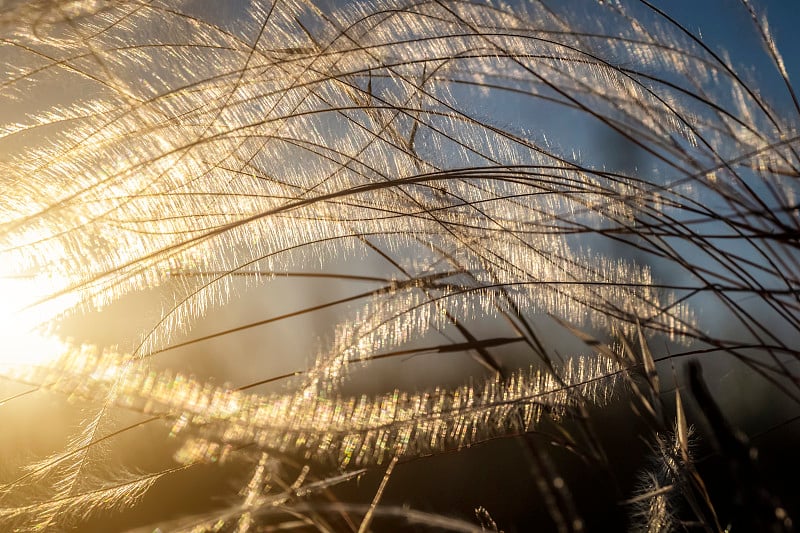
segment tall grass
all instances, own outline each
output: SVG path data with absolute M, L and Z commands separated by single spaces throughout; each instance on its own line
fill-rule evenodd
M 750 438 L 740 431 L 716 377 L 735 369 L 755 391 L 769 390 L 787 437 L 800 402 L 797 366 L 799 257 L 797 95 L 766 18 L 747 0 L 725 4 L 763 60 L 755 72 L 650 1 L 500 4 L 457 0 L 361 2 L 330 6 L 308 0 L 202 5 L 198 1 L 44 1 L 7 3 L 0 12 L 3 194 L 0 198 L 0 273 L 8 283 L 30 279 L 40 290 L 19 311 L 39 317 L 41 336 L 61 337 L 49 361 L 4 367 L 3 376 L 16 386 L 0 409 L 12 410 L 33 398 L 68 398 L 84 410 L 80 427 L 52 453 L 11 466 L 0 494 L 0 517 L 12 531 L 155 526 L 184 531 L 379 530 L 405 527 L 475 531 L 508 527 L 482 507 L 474 517 L 384 503 L 396 475 L 415 462 L 503 437 L 517 439 L 520 469 L 530 472 L 536 500 L 557 532 L 587 530 L 585 487 L 567 483 L 573 465 L 603 473 L 616 503 L 634 531 L 789 531 L 792 527 L 783 496 L 761 472 Z M 137 515 L 136 503 L 182 475 L 220 463 L 219 499 L 200 508 L 173 504 Z M 626 481 L 602 427 L 605 412 L 629 405 L 629 426 L 653 447 L 654 463 L 621 467 L 642 471 L 638 490 Z M 172 454 L 172 463 L 122 460 L 128 441 L 164 439 L 155 449 Z M 265 315 L 220 313 L 254 294 L 271 300 Z M 105 313 L 135 324 L 118 340 L 76 327 L 122 331 Z M 238 338 L 264 331 L 234 362 Z M 142 317 L 132 315 L 139 294 L 155 295 Z M 356 496 L 348 492 L 364 474 L 377 484 Z M 708 460 L 721 465 L 718 484 L 704 474 Z M 711 459 L 697 457 L 698 440 L 712 445 Z M 623 155 L 591 138 L 591 132 L 614 141 Z M 210 352 L 207 369 L 192 360 Z M 434 480 L 445 492 L 451 479 Z

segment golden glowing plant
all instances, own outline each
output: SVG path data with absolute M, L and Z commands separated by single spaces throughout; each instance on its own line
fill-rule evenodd
M 615 470 L 594 420 L 620 396 L 633 406 L 640 436 L 653 442 L 657 465 L 642 475 L 638 494 L 618 496 L 641 531 L 762 527 L 792 528 L 779 498 L 742 473 L 733 486 L 759 485 L 761 500 L 742 489 L 746 519 L 719 507 L 696 467 L 678 374 L 684 356 L 734 366 L 760 378 L 793 416 L 800 402 L 796 340 L 800 332 L 797 102 L 787 69 L 765 19 L 745 0 L 734 6 L 765 55 L 771 90 L 758 91 L 743 68 L 653 3 L 639 1 L 506 4 L 451 0 L 334 3 L 295 0 L 213 3 L 161 0 L 40 0 L 0 4 L 0 373 L 9 383 L 31 387 L 8 395 L 0 409 L 11 409 L 28 396 L 67 398 L 85 410 L 78 433 L 54 452 L 9 469 L 0 492 L 0 520 L 12 530 L 122 529 L 146 523 L 183 531 L 365 530 L 408 526 L 473 531 L 502 528 L 482 506 L 475 521 L 381 503 L 392 476 L 416 459 L 460 450 L 501 437 L 515 437 L 555 530 L 581 531 L 592 525 L 552 458 L 553 445 L 606 472 Z M 238 486 L 204 509 L 171 507 L 138 515 L 122 511 L 175 477 L 217 462 Z M 696 367 L 692 367 L 691 393 L 721 446 L 720 457 L 753 469 L 748 440 L 729 428 Z M 160 424 L 159 445 L 146 453 L 173 458 L 168 466 L 127 465 L 120 440 Z M 368 499 L 351 503 L 336 491 L 377 470 L 383 478 Z M 237 318 L 234 303 L 264 294 L 265 306 Z M 126 332 L 109 342 L 103 329 Z M 233 341 L 263 330 L 257 341 Z M 618 144 L 602 146 L 589 132 Z M 193 362 L 210 351 L 211 364 Z

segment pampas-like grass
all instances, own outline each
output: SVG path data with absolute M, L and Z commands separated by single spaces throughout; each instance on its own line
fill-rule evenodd
M 6 400 L 10 409 L 25 395 L 62 395 L 88 410 L 87 420 L 61 451 L 30 463 L 0 489 L 0 519 L 15 530 L 80 529 L 91 514 L 133 505 L 163 478 L 209 463 L 242 462 L 252 470 L 239 498 L 190 517 L 152 517 L 164 527 L 197 531 L 252 531 L 300 528 L 356 530 L 381 527 L 380 518 L 402 516 L 415 525 L 469 531 L 471 522 L 381 503 L 396 466 L 503 437 L 518 438 L 553 526 L 559 531 L 584 531 L 581 507 L 536 433 L 599 468 L 613 470 L 592 418 L 617 396 L 630 398 L 636 417 L 656 440 L 663 471 L 646 476 L 639 495 L 618 498 L 640 505 L 634 530 L 655 531 L 694 527 L 716 532 L 725 523 L 686 448 L 688 425 L 679 399 L 674 410 L 662 382 L 688 357 L 740 364 L 796 411 L 800 398 L 796 373 L 800 268 L 798 261 L 798 104 L 780 48 L 758 6 L 744 0 L 730 8 L 750 21 L 749 33 L 764 49 L 765 72 L 779 91 L 760 91 L 747 70 L 653 3 L 638 1 L 557 5 L 539 1 L 518 5 L 454 0 L 362 2 L 333 7 L 302 0 L 199 6 L 189 1 L 40 1 L 3 4 L 0 22 L 2 124 L 0 128 L 0 275 L 5 280 L 33 279 L 42 293 L 19 293 L 8 331 L 18 315 L 38 317 L 40 337 L 58 337 L 65 321 L 90 320 L 135 294 L 158 293 L 152 321 L 111 350 L 61 338 L 47 357 L 25 366 L 24 355 L 1 367 L 4 379 L 33 387 Z M 224 384 L 158 366 L 164 355 L 331 309 L 343 309 L 328 334 L 298 330 L 290 336 L 319 336 L 321 348 L 285 374 L 249 375 L 250 383 Z M 195 327 L 210 311 L 278 282 L 338 281 L 348 294 L 201 333 Z M 480 364 L 428 388 L 425 366 L 419 366 L 419 385 L 360 391 L 359 382 L 384 360 L 469 354 Z M 156 423 L 168 428 L 175 466 L 137 474 L 97 458 L 117 438 Z M 328 500 L 332 488 L 375 470 L 385 477 L 373 499 L 356 504 Z M 621 140 L 639 163 L 614 167 L 611 153 L 593 153 L 582 130 L 592 127 Z M 504 527 L 482 508 L 473 529 Z M 565 336 L 585 353 L 562 357 Z M 671 500 L 689 501 L 688 512 L 673 515 Z M 140 416 L 127 426 L 116 421 L 121 412 Z M 662 436 L 675 427 L 675 447 Z M 792 528 L 787 514 L 775 527 Z

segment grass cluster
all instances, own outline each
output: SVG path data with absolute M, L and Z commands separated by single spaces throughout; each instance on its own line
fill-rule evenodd
M 547 518 L 538 526 L 565 533 L 624 526 L 633 531 L 791 531 L 795 501 L 759 465 L 757 432 L 792 439 L 800 400 L 799 352 L 800 220 L 800 106 L 778 43 L 758 8 L 748 0 L 724 4 L 758 63 L 750 66 L 704 38 L 660 3 L 647 1 L 502 3 L 462 0 L 398 0 L 325 3 L 308 0 L 243 1 L 221 4 L 165 0 L 40 0 L 0 5 L 0 282 L 38 288 L 19 292 L 20 316 L 34 316 L 47 347 L 11 342 L 17 310 L 0 330 L 6 362 L 0 370 L 10 389 L 0 407 L 9 412 L 65 398 L 82 413 L 70 437 L 53 437 L 41 455 L 1 465 L 0 522 L 13 531 L 151 528 L 186 531 L 516 530 L 531 525 L 475 504 L 475 515 L 455 515 L 446 508 L 406 506 L 392 482 L 415 465 L 453 454 L 493 465 L 496 442 L 516 442 L 517 468 L 530 479 L 525 499 Z M 741 393 L 771 399 L 773 425 L 745 433 L 729 399 Z M 190 493 L 200 478 L 211 484 L 212 502 L 152 504 L 148 494 Z M 619 433 L 650 446 L 652 458 L 620 457 Z M 613 525 L 600 526 L 591 499 L 607 503 Z M 236 303 L 257 297 L 260 308 L 237 313 Z M 454 479 L 429 480 L 446 492 Z M 739 379 L 747 391 L 725 389 Z M 109 339 L 99 331 L 126 332 Z

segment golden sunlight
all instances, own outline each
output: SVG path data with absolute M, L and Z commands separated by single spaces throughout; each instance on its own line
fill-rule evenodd
M 61 341 L 45 332 L 53 319 L 54 319 L 74 302 L 74 298 L 62 297 L 55 299 L 45 299 L 52 284 L 39 278 L 29 277 L 0 277 L 0 372 L 7 372 L 23 366 L 46 364 L 56 359 L 64 353 L 66 345 Z

